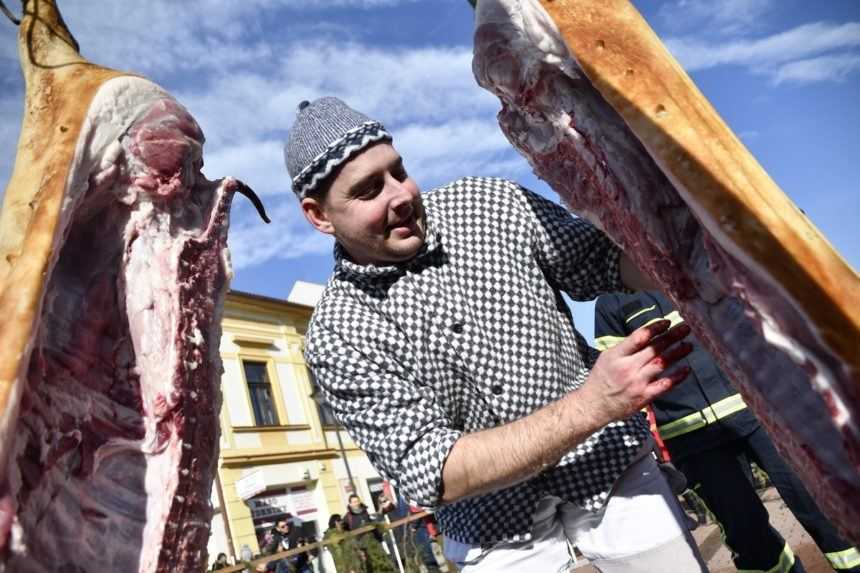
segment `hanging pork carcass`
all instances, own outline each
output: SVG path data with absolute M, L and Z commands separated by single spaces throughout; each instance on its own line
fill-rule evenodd
M 742 394 L 826 512 L 854 543 L 860 543 L 860 309 L 860 278 L 796 206 L 779 189 L 713 109 L 628 0 L 478 0 L 473 68 L 478 82 L 501 99 L 500 126 L 512 144 L 527 158 L 537 175 L 548 182 L 572 210 L 604 229 L 675 302 L 685 319 L 731 375 Z
M 226 242 L 230 201 L 236 191 L 258 200 L 246 186 L 231 178 L 210 182 L 201 174 L 203 135 L 194 118 L 169 94 L 149 80 L 87 63 L 52 0 L 26 0 L 19 29 L 19 53 L 26 84 L 24 117 L 13 174 L 6 190 L 0 226 L 0 561 L 0 571 L 199 571 L 205 568 L 211 511 L 210 492 L 218 454 L 221 362 L 219 356 L 220 312 L 231 274 Z

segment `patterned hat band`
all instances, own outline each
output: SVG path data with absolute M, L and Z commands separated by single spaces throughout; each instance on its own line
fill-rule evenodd
M 339 139 L 330 144 L 325 150 L 314 158 L 293 180 L 293 190 L 301 200 L 310 193 L 339 166 L 373 143 L 384 140 L 392 140 L 392 136 L 387 132 L 382 124 L 376 121 L 368 121 L 348 131 Z

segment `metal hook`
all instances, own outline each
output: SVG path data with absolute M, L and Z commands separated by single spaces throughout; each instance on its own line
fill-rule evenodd
M 267 224 L 271 222 L 267 215 L 264 207 L 260 199 L 253 190 L 241 181 L 237 181 L 238 185 L 236 191 L 249 199 L 263 220 Z
M 0 9 L 6 17 L 10 19 L 16 26 L 20 25 L 21 21 L 6 7 L 2 0 L 0 0 Z

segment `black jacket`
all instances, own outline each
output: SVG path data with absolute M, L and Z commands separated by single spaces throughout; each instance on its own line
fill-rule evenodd
M 362 504 L 360 513 L 353 512 L 348 506 L 343 516 L 344 529 L 348 531 L 355 530 L 367 525 L 375 524 L 376 522 L 369 513 L 367 507 L 363 504 Z M 378 541 L 382 541 L 383 537 L 379 530 L 374 530 L 373 535 Z M 363 534 L 358 537 L 365 537 L 367 534 Z
M 303 536 L 295 524 L 291 524 L 289 532 L 285 536 L 275 529 L 272 540 L 264 549 L 262 553 L 265 555 L 270 555 L 299 547 L 299 542 Z M 310 556 L 305 552 L 288 558 L 289 561 L 297 566 L 306 564 L 309 560 Z
M 687 379 L 654 402 L 653 406 L 658 429 L 673 459 L 680 459 L 687 455 L 700 452 L 750 433 L 758 427 L 758 422 L 714 360 L 692 334 L 688 339 L 693 345 L 693 350 L 680 364 L 691 367 L 691 374 Z M 671 302 L 661 293 L 655 291 L 631 294 L 615 294 L 603 295 L 598 298 L 595 310 L 595 338 L 598 349 L 603 350 L 613 346 L 639 327 L 663 318 L 669 318 L 673 325 L 683 321 Z

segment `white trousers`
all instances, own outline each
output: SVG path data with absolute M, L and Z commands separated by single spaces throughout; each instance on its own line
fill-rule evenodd
M 575 546 L 602 573 L 708 573 L 694 541 L 685 525 L 682 510 L 650 453 L 633 462 L 616 483 L 608 501 L 601 512 L 589 512 L 572 503 L 553 497 L 543 498 L 536 507 L 531 540 L 526 542 L 502 542 L 487 546 L 463 544 L 447 537 L 444 544 L 446 557 L 459 566 L 462 573 L 482 573 L 511 571 L 535 573 L 567 572 L 572 564 L 571 546 Z

